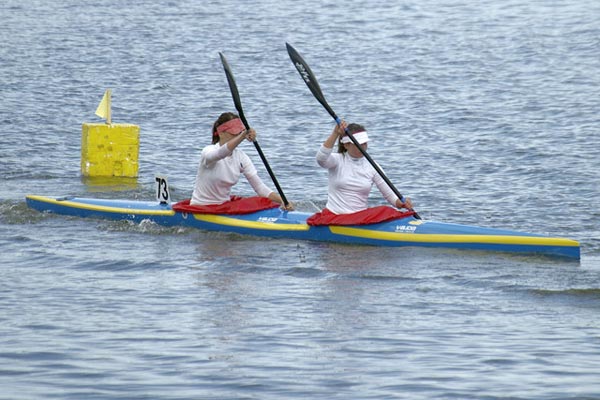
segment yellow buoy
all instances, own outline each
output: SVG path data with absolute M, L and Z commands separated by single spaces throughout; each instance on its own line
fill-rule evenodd
M 82 128 L 81 157 L 81 172 L 83 176 L 90 177 L 106 176 L 123 177 L 137 177 L 138 173 L 139 139 L 140 129 L 138 125 L 128 124 L 113 124 L 111 120 L 111 90 L 107 89 L 95 114 L 105 119 L 107 123 L 83 123 Z

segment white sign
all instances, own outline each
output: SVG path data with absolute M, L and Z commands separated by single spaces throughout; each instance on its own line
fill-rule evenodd
M 159 176 L 155 176 L 156 186 L 156 199 L 161 203 L 169 203 L 171 198 L 170 197 L 168 182 L 166 176 Z

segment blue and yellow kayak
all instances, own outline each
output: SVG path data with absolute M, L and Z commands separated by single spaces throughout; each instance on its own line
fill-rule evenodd
M 171 203 L 160 203 L 156 201 L 141 201 L 102 199 L 71 197 L 52 197 L 29 195 L 26 200 L 28 206 L 39 211 L 71 216 L 133 221 L 137 223 L 148 220 L 163 226 L 180 226 L 196 228 L 211 231 L 218 231 L 267 237 L 381 246 L 409 246 L 432 247 L 539 254 L 580 259 L 580 247 L 577 241 L 564 238 L 558 238 L 514 231 L 416 219 L 412 216 L 387 222 L 369 225 L 335 226 L 308 226 L 305 220 L 312 214 L 303 212 L 287 212 L 276 208 L 243 215 L 190 214 L 174 211 Z

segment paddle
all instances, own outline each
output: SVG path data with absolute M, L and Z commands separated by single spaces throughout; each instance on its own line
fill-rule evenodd
M 235 107 L 246 129 L 250 129 L 249 125 L 245 117 L 236 83 L 234 77 L 227 61 L 223 53 L 219 52 L 220 59 L 224 68 L 225 72 L 232 96 Z M 278 192 L 285 206 L 288 207 L 289 203 L 283 192 L 257 140 L 255 139 L 253 143 Z
M 314 74 L 308 65 L 296 50 L 288 43 L 286 43 L 287 50 L 291 60 L 302 78 L 314 96 L 334 119 L 338 125 L 341 124 L 341 120 L 327 103 Z M 400 192 L 395 187 L 376 163 L 372 159 L 353 136 L 346 128 L 345 130 L 346 134 L 385 182 L 401 201 L 404 202 L 404 198 Z M 414 216 L 418 219 L 422 218 L 415 212 Z

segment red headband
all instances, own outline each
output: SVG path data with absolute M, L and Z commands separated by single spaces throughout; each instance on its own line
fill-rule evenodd
M 241 133 L 246 129 L 243 123 L 240 118 L 235 118 L 224 123 L 220 125 L 215 129 L 217 134 L 224 132 L 229 133 L 233 135 L 237 135 Z

